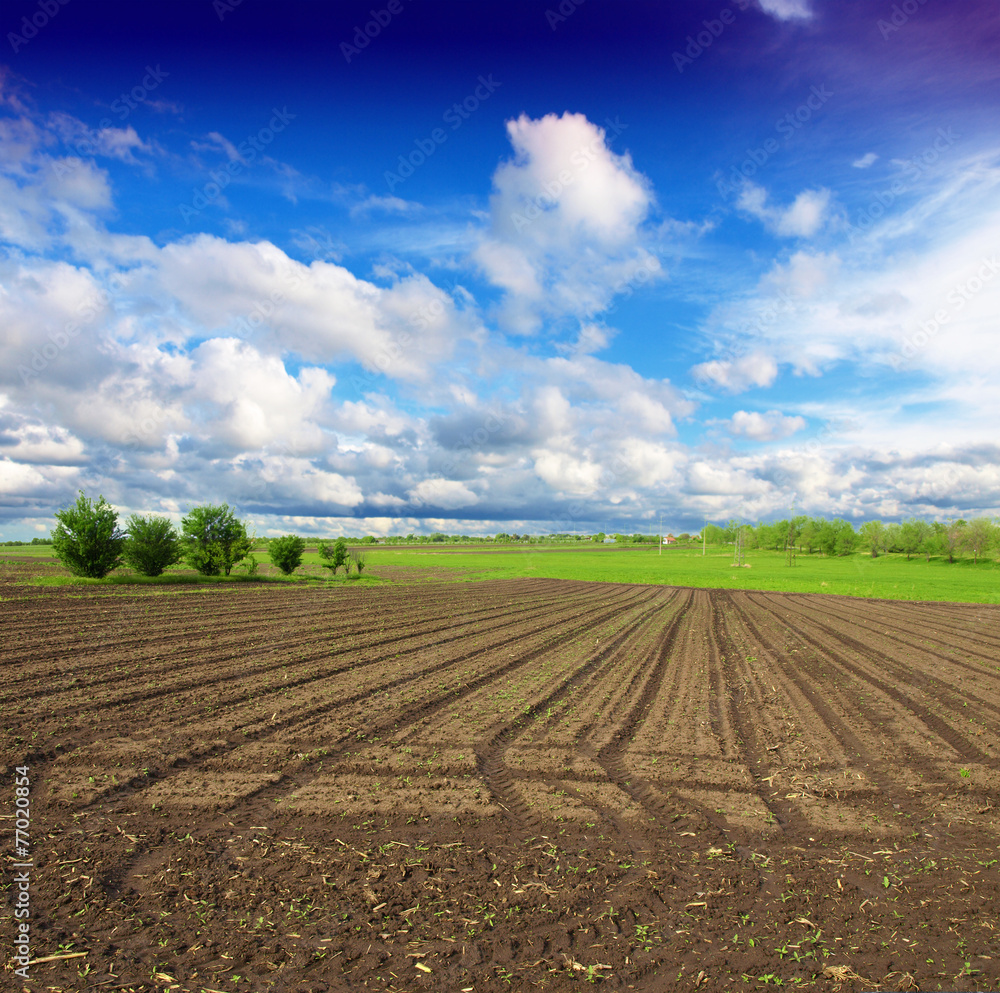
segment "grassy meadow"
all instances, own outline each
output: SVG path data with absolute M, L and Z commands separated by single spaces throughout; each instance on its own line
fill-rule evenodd
M 368 569 L 375 576 L 384 565 L 454 571 L 456 580 L 475 580 L 524 576 L 623 583 L 660 584 L 694 587 L 822 593 L 890 599 L 1000 603 L 1000 565 L 992 560 L 973 565 L 971 559 L 950 563 L 932 557 L 931 561 L 889 553 L 873 560 L 867 552 L 831 558 L 818 554 L 797 556 L 791 568 L 784 553 L 754 550 L 745 555 L 750 567 L 733 568 L 733 548 L 709 547 L 704 557 L 700 548 L 669 547 L 659 554 L 657 546 L 613 547 L 542 546 L 483 551 L 480 547 L 415 548 L 383 546 L 367 549 Z
M 938 557 L 906 559 L 902 554 L 884 554 L 875 559 L 865 552 L 842 557 L 800 554 L 791 567 L 783 553 L 751 549 L 745 557 L 750 567 L 734 568 L 732 547 L 709 546 L 703 557 L 701 547 L 668 547 L 660 555 L 657 546 L 599 546 L 581 545 L 363 546 L 367 564 L 363 577 L 338 575 L 333 582 L 366 585 L 436 581 L 472 582 L 495 578 L 534 577 L 621 583 L 658 584 L 689 587 L 824 593 L 884 599 L 1000 603 L 1000 564 L 990 559 L 974 564 L 970 558 L 950 563 Z M 73 578 L 56 559 L 50 546 L 24 546 L 0 549 L 0 577 L 42 584 L 150 584 L 260 582 L 313 583 L 331 581 L 330 572 L 322 567 L 315 546 L 309 547 L 296 574 L 285 578 L 270 563 L 265 549 L 255 550 L 260 572 L 252 577 L 239 565 L 230 577 L 202 577 L 186 566 L 174 566 L 155 580 L 139 576 L 128 569 L 120 569 L 102 581 Z

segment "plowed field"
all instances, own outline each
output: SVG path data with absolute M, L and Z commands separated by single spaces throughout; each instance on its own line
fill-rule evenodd
M 30 989 L 562 991 L 598 985 L 615 990 L 755 989 L 779 984 L 814 989 L 982 990 L 1000 987 L 1000 608 L 534 580 L 361 589 L 267 587 L 1 588 L 2 814 L 12 815 L 14 767 L 31 767 L 32 957 Z M 4 961 L 11 957 L 13 886 L 5 873 Z M 12 831 L 4 830 L 5 856 L 13 862 Z

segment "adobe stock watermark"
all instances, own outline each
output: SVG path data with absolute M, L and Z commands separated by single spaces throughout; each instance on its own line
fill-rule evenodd
M 148 100 L 150 94 L 158 88 L 162 82 L 171 75 L 158 64 L 154 67 L 147 64 L 142 80 L 128 91 L 122 93 L 111 103 L 110 108 L 117 116 L 120 123 L 124 122 L 136 109 Z M 98 124 L 96 129 L 84 128 L 82 135 L 63 140 L 79 158 L 75 160 L 56 159 L 52 163 L 53 172 L 59 177 L 72 173 L 80 164 L 80 160 L 100 154 L 102 145 L 101 132 L 112 127 L 115 122 L 105 116 Z
M 880 17 L 877 23 L 877 27 L 882 36 L 883 40 L 887 40 L 904 26 L 917 11 L 926 4 L 928 0 L 902 0 L 902 3 L 892 3 L 891 12 L 888 22 Z
M 642 287 L 662 273 L 663 268 L 658 258 L 651 256 L 641 263 L 627 276 L 618 281 L 613 287 L 614 301 L 603 313 L 607 316 L 614 314 L 622 302 L 630 298 L 636 290 Z
M 742 162 L 731 167 L 728 178 L 724 177 L 717 180 L 717 188 L 720 195 L 724 198 L 742 191 L 745 182 L 755 176 L 782 147 L 782 142 L 775 138 L 767 137 L 760 146 L 746 149 L 746 157 Z M 820 111 L 834 94 L 824 84 L 811 86 L 809 95 L 794 110 L 787 113 L 775 122 L 775 131 L 783 136 L 786 143 Z
M 8 32 L 7 39 L 15 54 L 38 35 L 70 0 L 38 0 L 36 11 L 30 17 L 24 16 L 19 27 L 20 33 L 12 31 Z
M 567 21 L 586 0 L 561 0 L 556 10 L 548 8 L 545 11 L 545 16 L 551 30 L 555 31 L 559 25 Z
M 955 285 L 946 295 L 947 307 L 938 308 L 931 317 L 918 323 L 918 330 L 911 336 L 904 339 L 899 351 L 888 359 L 891 365 L 897 372 L 909 362 L 958 314 L 1000 273 L 1000 260 L 995 256 L 991 258 L 983 257 L 975 273 L 968 279 Z
M 937 128 L 937 137 L 930 145 L 912 158 L 902 163 L 905 168 L 901 177 L 893 180 L 887 188 L 873 195 L 868 205 L 859 212 L 854 226 L 851 232 L 851 240 L 855 239 L 859 231 L 863 233 L 869 232 L 877 221 L 885 216 L 886 212 L 899 197 L 905 194 L 920 177 L 937 162 L 945 151 L 953 146 L 960 137 L 950 128 Z M 909 179 L 909 184 L 902 180 Z
M 673 61 L 678 72 L 681 73 L 706 51 L 724 33 L 725 29 L 735 23 L 736 15 L 732 9 L 728 7 L 721 9 L 716 18 L 703 20 L 701 29 L 695 35 L 689 34 L 685 40 L 687 44 L 683 53 L 675 50 L 672 54 Z M 744 12 L 750 8 L 750 0 L 735 0 L 735 4 L 740 12 Z
M 243 2 L 243 0 L 213 0 L 213 8 L 220 22 L 224 21 L 226 15 L 235 11 Z
M 130 466 L 129 457 L 150 450 L 149 442 L 168 418 L 168 413 L 162 407 L 156 406 L 151 412 L 136 418 L 132 421 L 130 430 L 124 439 L 124 444 L 116 451 L 105 449 L 85 467 L 81 473 L 81 480 L 89 484 L 95 484 L 108 478 L 118 471 L 120 462 L 124 461 L 126 466 Z
M 385 171 L 384 178 L 391 194 L 398 186 L 413 175 L 448 139 L 448 133 L 444 128 L 436 127 L 426 136 L 414 140 L 415 148 L 405 155 L 400 155 L 395 171 Z M 487 77 L 481 75 L 477 77 L 477 85 L 462 101 L 456 102 L 442 113 L 442 121 L 449 126 L 451 132 L 457 131 L 501 85 L 490 73 Z
M 733 364 L 752 355 L 751 346 L 757 345 L 769 329 L 783 316 L 795 313 L 796 305 L 794 297 L 784 288 L 779 288 L 767 304 L 758 308 L 754 316 L 738 325 L 732 333 L 740 337 L 740 343 L 738 347 L 732 339 L 725 348 L 718 348 L 710 361 Z M 703 373 L 698 376 L 700 383 L 709 384 L 716 381 L 710 376 Z
M 110 289 L 103 287 L 92 297 L 80 304 L 77 309 L 77 318 L 66 323 L 61 330 L 50 331 L 47 336 L 49 340 L 43 346 L 33 348 L 30 358 L 17 366 L 17 371 L 21 378 L 22 384 L 26 386 L 31 379 L 39 377 L 49 366 L 71 343 L 85 327 L 93 323 L 101 312 L 113 299 L 111 290 L 116 292 L 121 290 L 125 285 L 122 273 L 113 273 L 109 278 L 108 282 Z
M 408 349 L 413 345 L 419 343 L 415 333 L 427 330 L 434 322 L 439 321 L 447 315 L 447 309 L 441 298 L 437 296 L 410 313 L 407 323 L 410 330 L 406 329 L 390 335 L 388 342 L 382 345 L 369 366 L 363 367 L 362 372 L 351 375 L 351 382 L 356 391 L 357 395 L 361 396 L 369 389 L 374 386 L 379 375 L 389 376 L 394 368 L 403 360 Z M 442 288 L 444 292 L 453 293 L 459 285 L 453 282 L 450 286 Z
M 477 453 L 483 451 L 491 439 L 506 428 L 513 414 L 500 405 L 487 409 L 479 426 L 461 436 L 456 444 L 449 451 L 447 459 L 441 466 L 440 478 L 450 479 L 451 475 L 460 464 Z
M 621 455 L 616 455 L 611 461 L 602 463 L 593 492 L 606 494 L 619 484 L 634 479 L 636 466 Z M 567 532 L 583 523 L 593 523 L 594 500 L 581 498 L 572 502 L 566 509 L 566 516 L 549 522 L 554 532 Z
M 543 191 L 528 200 L 525 206 L 511 213 L 510 220 L 518 233 L 558 204 L 559 198 L 597 158 L 629 125 L 621 123 L 617 116 L 613 122 L 610 118 L 604 119 L 608 129 L 592 141 L 576 149 L 570 154 L 567 167 L 561 170 L 543 185 Z
M 851 422 L 846 420 L 824 422 L 815 435 L 802 444 L 798 445 L 790 454 L 791 459 L 818 456 L 832 439 L 842 435 L 857 426 Z M 801 475 L 786 468 L 780 468 L 774 473 L 760 478 L 767 480 L 780 490 L 787 490 L 790 485 L 799 481 Z
M 284 287 L 275 288 L 266 295 L 256 300 L 251 308 L 237 319 L 235 336 L 244 341 L 249 340 L 282 307 L 288 302 L 290 293 L 306 281 L 311 264 L 316 261 L 324 261 L 332 254 L 336 252 L 336 245 L 325 235 L 322 241 L 310 235 L 311 251 L 306 260 L 296 265 L 288 265 L 282 272 Z
M 356 27 L 352 38 L 353 44 L 346 42 L 341 42 L 340 49 L 342 54 L 348 64 L 365 49 L 390 24 L 394 17 L 399 15 L 403 11 L 404 7 L 402 0 L 389 0 L 385 8 L 377 10 L 373 9 L 369 11 L 372 18 L 363 24 Z
M 268 123 L 255 134 L 250 135 L 235 148 L 239 158 L 232 159 L 224 166 L 209 173 L 210 180 L 199 189 L 194 189 L 190 203 L 179 204 L 178 207 L 184 220 L 188 222 L 214 203 L 233 179 L 254 162 L 297 115 L 289 112 L 286 106 L 281 109 L 272 108 L 272 116 Z

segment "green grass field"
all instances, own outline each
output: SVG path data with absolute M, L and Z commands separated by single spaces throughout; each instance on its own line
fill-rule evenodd
M 471 582 L 494 578 L 531 577 L 622 583 L 657 584 L 694 587 L 822 593 L 884 599 L 1000 603 L 1000 564 L 989 559 L 976 565 L 970 560 L 948 561 L 888 555 L 873 559 L 865 553 L 833 558 L 801 554 L 791 568 L 782 553 L 755 550 L 747 553 L 748 568 L 732 567 L 732 548 L 710 548 L 704 557 L 699 549 L 684 547 L 665 548 L 661 556 L 656 546 L 635 547 L 542 545 L 493 547 L 451 545 L 431 548 L 424 546 L 365 546 L 367 565 L 363 578 L 338 576 L 335 582 L 368 585 L 386 582 L 424 582 L 430 577 L 457 582 Z M 262 581 L 299 583 L 330 582 L 330 573 L 320 567 L 319 553 L 308 551 L 299 570 L 291 577 L 282 577 L 270 564 L 265 550 L 254 552 L 261 566 L 259 577 L 249 577 L 237 567 L 232 576 L 207 579 L 180 565 L 156 579 L 146 579 L 123 569 L 104 580 L 87 580 L 71 577 L 46 546 L 0 548 L 0 575 L 48 584 L 146 583 L 155 584 Z M 19 563 L 16 569 L 4 570 L 5 560 Z M 22 572 L 23 565 L 30 565 L 30 576 Z
M 530 546 L 509 551 L 483 551 L 452 546 L 442 549 L 379 547 L 368 550 L 368 571 L 377 576 L 381 565 L 454 570 L 456 581 L 525 576 L 624 583 L 659 584 L 696 587 L 823 593 L 890 599 L 1000 603 L 1000 564 L 989 560 L 975 565 L 971 561 L 907 560 L 903 555 L 884 555 L 874 560 L 866 553 L 831 559 L 818 554 L 797 556 L 795 565 L 789 568 L 784 553 L 751 550 L 747 555 L 750 568 L 733 568 L 732 549 L 709 548 L 707 556 L 692 548 L 665 548 L 661 556 L 656 546 L 568 548 L 557 546 Z

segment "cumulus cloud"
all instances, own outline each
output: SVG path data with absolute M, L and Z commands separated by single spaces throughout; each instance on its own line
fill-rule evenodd
M 863 156 L 853 161 L 852 166 L 859 169 L 868 169 L 879 157 L 875 152 L 868 152 Z
M 420 482 L 411 490 L 411 496 L 414 502 L 419 505 L 427 505 L 438 508 L 448 510 L 471 506 L 478 502 L 478 496 L 464 484 L 458 481 L 443 479 L 428 479 Z
M 456 338 L 474 338 L 478 330 L 473 319 L 462 314 L 450 296 L 418 273 L 398 279 L 387 288 L 360 279 L 340 264 L 319 260 L 305 266 L 269 242 L 233 243 L 211 235 L 200 235 L 187 241 L 170 243 L 134 278 L 147 292 L 183 309 L 186 318 L 208 329 L 267 341 L 274 350 L 294 353 L 315 362 L 331 362 L 351 357 L 373 371 L 398 379 L 416 382 L 427 378 L 434 364 L 450 357 Z
M 662 275 L 659 261 L 644 245 L 643 226 L 653 202 L 648 182 L 634 167 L 629 155 L 612 152 L 606 132 L 583 115 L 567 113 L 534 120 L 524 115 L 507 123 L 508 136 L 514 149 L 514 158 L 501 164 L 494 174 L 490 210 L 490 228 L 474 255 L 483 273 L 506 293 L 500 319 L 507 329 L 520 334 L 535 334 L 546 318 L 573 317 L 585 320 L 605 309 L 615 295 Z
M 745 182 L 736 205 L 739 209 L 761 220 L 769 231 L 783 237 L 809 238 L 816 234 L 826 221 L 832 195 L 828 189 L 805 190 L 798 194 L 792 204 L 784 208 L 770 206 L 766 189 L 751 182 Z
M 691 371 L 694 378 L 708 385 L 716 386 L 729 393 L 740 393 L 754 387 L 768 387 L 777 379 L 778 366 L 773 356 L 759 351 L 755 352 L 729 360 L 713 360 L 694 366 Z
M 496 170 L 489 213 L 472 255 L 435 259 L 458 278 L 476 266 L 500 292 L 499 327 L 528 335 L 558 327 L 555 343 L 536 336 L 511 344 L 483 321 L 478 300 L 459 284 L 446 291 L 407 263 L 386 254 L 361 275 L 340 262 L 347 247 L 298 242 L 308 262 L 267 240 L 247 240 L 253 225 L 231 217 L 230 238 L 204 234 L 159 243 L 106 230 L 115 206 L 110 177 L 87 155 L 65 155 L 65 141 L 83 135 L 73 120 L 32 117 L 8 99 L 16 117 L 0 117 L 0 231 L 9 249 L 0 259 L 0 516 L 47 529 L 52 508 L 71 501 L 78 487 L 97 488 L 121 507 L 175 514 L 204 499 L 229 499 L 279 532 L 608 530 L 612 520 L 653 532 L 653 506 L 686 521 L 785 514 L 792 497 L 805 512 L 848 516 L 943 515 L 1000 507 L 1000 454 L 987 444 L 999 415 L 1000 353 L 994 348 L 1000 268 L 994 254 L 999 215 L 983 192 L 1000 185 L 1000 169 L 981 160 L 898 215 L 839 244 L 828 190 L 806 190 L 785 206 L 772 204 L 763 188 L 746 184 L 739 208 L 782 237 L 828 236 L 824 252 L 791 245 L 758 267 L 754 284 L 723 295 L 703 324 L 707 358 L 690 371 L 699 383 L 723 395 L 775 386 L 780 370 L 819 376 L 850 361 L 848 381 L 917 371 L 921 382 L 903 391 L 846 392 L 841 404 L 858 422 L 820 440 L 797 442 L 796 433 L 837 413 L 829 392 L 785 415 L 785 398 L 770 396 L 756 413 L 719 398 L 709 426 L 762 445 L 692 445 L 699 429 L 698 404 L 670 382 L 602 358 L 618 331 L 605 325 L 614 300 L 663 274 L 651 244 L 684 258 L 708 223 L 655 221 L 652 191 L 611 134 L 576 114 L 517 119 L 507 125 L 514 155 Z M 90 136 L 120 174 L 157 147 L 129 128 Z M 373 213 L 414 213 L 419 208 L 359 191 L 340 205 L 361 223 Z M 231 158 L 239 152 L 214 132 L 201 151 Z M 791 20 L 805 5 L 773 3 L 770 13 Z M 955 423 L 968 426 L 969 446 L 954 448 Z M 933 408 L 934 416 L 914 420 L 908 407 Z
M 785 416 L 778 411 L 772 410 L 765 413 L 737 410 L 727 422 L 727 428 L 731 434 L 757 441 L 772 441 L 786 438 L 807 426 L 805 419 L 800 416 Z
M 760 6 L 762 10 L 779 20 L 805 20 L 810 19 L 814 16 L 811 6 L 810 0 L 759 0 Z
M 63 143 L 71 147 L 78 155 L 107 157 L 131 164 L 138 164 L 134 153 L 152 154 L 154 150 L 151 144 L 143 140 L 131 125 L 125 128 L 104 127 L 93 130 L 71 115 L 60 112 L 50 116 L 48 123 L 50 128 L 57 134 Z
M 406 215 L 420 212 L 423 208 L 419 203 L 405 200 L 395 196 L 386 196 L 370 195 L 350 207 L 351 216 L 358 216 L 373 211 L 381 211 L 389 213 L 396 213 Z

